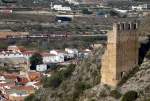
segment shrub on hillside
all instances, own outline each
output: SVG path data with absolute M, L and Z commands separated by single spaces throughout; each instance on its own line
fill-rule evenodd
M 146 101 L 150 101 L 150 99 L 146 99 L 148 100 L 144 100 Z
M 119 99 L 121 97 L 121 93 L 120 92 L 116 90 L 112 90 L 110 93 L 110 96 L 116 99 Z
M 36 99 L 34 94 L 32 94 L 30 95 L 23 100 L 25 101 L 38 101 L 40 100 Z
M 146 55 L 146 58 L 149 59 L 150 59 L 150 50 L 149 50 Z
M 121 101 L 135 101 L 137 99 L 138 95 L 139 94 L 135 91 L 129 91 L 125 93 L 122 97 Z
M 86 8 L 82 9 L 82 11 L 83 14 L 88 14 L 88 15 L 93 13 L 94 12 L 90 11 Z
M 43 87 L 47 88 L 48 87 L 57 88 L 62 82 L 64 80 L 70 76 L 71 76 L 71 75 L 74 70 L 75 66 L 76 65 L 72 64 L 70 65 L 64 70 L 62 70 L 56 73 L 50 77 L 43 78 L 42 83 L 43 81 Z
M 77 99 L 80 95 L 81 94 L 82 94 L 84 90 L 91 88 L 91 85 L 90 85 L 85 82 L 83 82 L 79 81 L 75 83 L 75 88 L 73 92 L 73 99 Z

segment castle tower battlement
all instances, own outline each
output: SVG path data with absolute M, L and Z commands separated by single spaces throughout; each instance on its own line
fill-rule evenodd
M 124 76 L 128 74 L 134 67 L 138 65 L 138 52 L 139 48 L 138 41 L 138 32 L 137 34 L 138 25 L 139 25 L 137 21 L 133 21 L 135 22 L 124 22 L 114 23 L 113 26 L 113 30 L 109 32 L 108 31 L 108 35 L 107 46 L 105 52 L 102 58 L 102 64 L 101 73 L 102 77 L 101 79 L 101 83 L 108 84 L 108 85 L 116 87 L 119 82 L 120 82 L 123 77 Z

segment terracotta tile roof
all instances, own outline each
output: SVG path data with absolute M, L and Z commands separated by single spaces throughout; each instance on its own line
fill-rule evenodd
M 31 55 L 35 53 L 37 51 L 24 51 L 23 54 L 26 55 Z
M 5 73 L 1 76 L 3 76 L 7 79 L 11 79 L 16 80 L 18 75 L 19 74 L 12 73 L 14 74 Z
M 31 81 L 38 80 L 40 80 L 42 78 L 42 74 L 38 72 L 32 71 L 31 71 L 27 73 L 29 74 L 28 75 Z
M 28 78 L 27 77 L 23 77 L 19 76 L 17 78 L 18 82 L 25 84 L 25 83 L 29 82 Z

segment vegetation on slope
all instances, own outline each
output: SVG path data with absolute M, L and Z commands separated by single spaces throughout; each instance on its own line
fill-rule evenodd
M 51 76 L 51 77 L 44 80 L 44 87 L 39 90 L 38 90 L 34 96 L 34 100 L 32 101 L 79 101 L 79 97 L 82 95 L 85 90 L 95 86 L 95 85 L 99 84 L 100 80 L 100 57 L 103 53 L 104 49 L 99 49 L 94 52 L 94 56 L 89 57 L 91 58 L 86 59 L 80 63 L 80 64 L 74 67 L 75 66 L 71 65 L 65 70 L 60 71 Z M 33 95 L 27 98 L 25 99 L 29 99 L 31 97 L 32 97 L 33 100 Z M 27 101 L 29 100 L 24 100 Z

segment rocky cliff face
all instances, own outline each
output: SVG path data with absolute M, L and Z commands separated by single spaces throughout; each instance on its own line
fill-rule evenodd
M 144 101 L 145 96 L 147 98 L 145 99 L 150 98 L 150 61 L 149 59 L 145 59 L 144 61 L 139 68 L 139 71 L 136 73 L 135 73 L 133 77 L 132 77 L 125 83 L 119 88 L 122 93 L 124 93 L 130 90 L 133 90 L 138 92 L 140 97 L 139 100 L 140 101 Z
M 145 59 L 143 63 L 142 63 L 140 67 L 139 65 L 139 70 L 129 79 L 121 86 L 115 89 L 123 95 L 125 93 L 129 91 L 133 90 L 137 92 L 138 92 L 139 96 L 140 97 L 136 100 L 139 101 L 145 101 L 145 99 L 149 99 L 150 97 L 150 61 L 149 59 Z M 111 88 L 105 85 L 100 84 L 98 85 L 97 85 L 92 88 L 85 91 L 84 92 L 80 98 L 80 101 L 120 101 L 121 96 L 119 99 L 115 99 L 115 98 L 111 96 L 111 90 L 112 92 L 113 88 Z

